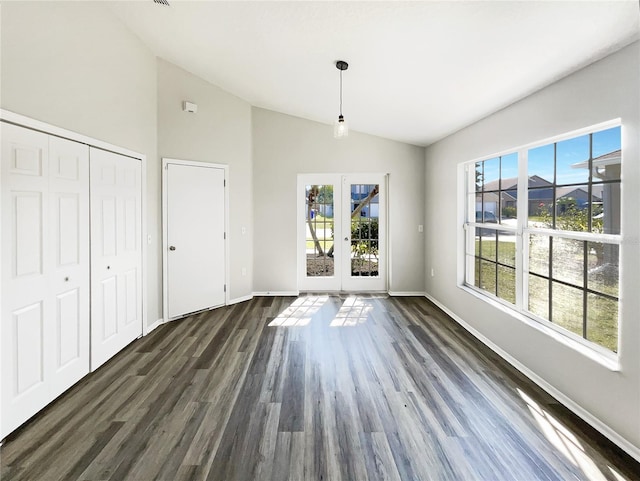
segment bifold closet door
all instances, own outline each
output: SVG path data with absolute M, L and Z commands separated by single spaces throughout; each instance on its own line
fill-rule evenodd
M 142 277 L 141 200 L 141 160 L 91 147 L 90 153 L 91 227 L 91 369 L 94 370 L 142 334 L 142 294 L 141 281 Z
M 15 429 L 89 372 L 89 197 L 88 146 L 9 124 L 1 123 L 2 145 L 2 312 L 0 327 L 2 343 L 2 438 Z

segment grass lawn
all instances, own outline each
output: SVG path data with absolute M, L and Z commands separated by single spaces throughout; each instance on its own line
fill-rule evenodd
M 596 294 L 590 293 L 556 282 L 552 282 L 552 322 L 582 337 L 583 333 L 583 301 L 585 294 L 587 303 L 586 338 L 613 351 L 617 351 L 618 327 L 618 302 Z M 515 242 L 497 242 L 484 237 L 481 242 L 476 238 L 475 254 L 487 260 L 476 258 L 475 285 L 515 305 Z M 562 251 L 554 250 L 554 278 L 582 286 L 583 251 L 568 243 Z M 528 310 L 545 319 L 549 318 L 549 280 L 529 274 L 529 297 Z M 590 259 L 588 278 L 589 285 L 606 294 L 618 296 L 618 274 L 606 276 L 592 268 L 594 260 Z M 537 272 L 548 277 L 548 272 Z M 588 257 L 595 257 L 595 254 L 589 253 Z M 506 266 L 497 265 L 496 260 L 500 263 Z M 546 262 L 548 266 L 548 252 Z
M 326 252 L 330 249 L 333 244 L 333 239 L 327 239 L 325 240 L 320 238 L 318 239 L 323 250 Z M 311 239 L 307 239 L 306 242 L 306 247 L 308 250 L 313 249 L 315 248 L 314 241 Z

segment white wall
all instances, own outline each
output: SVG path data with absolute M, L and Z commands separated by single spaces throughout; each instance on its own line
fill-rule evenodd
M 251 294 L 253 284 L 252 187 L 251 138 L 251 106 L 244 101 L 164 60 L 158 59 L 158 156 L 188 160 L 203 161 L 230 165 L 228 184 L 230 199 L 230 232 L 228 232 L 230 252 L 230 299 L 234 300 Z M 185 99 L 198 105 L 197 113 L 182 112 L 182 103 Z M 241 275 L 243 267 L 247 272 L 246 276 Z M 246 233 L 242 234 L 242 226 L 246 227 Z
M 427 225 L 437 227 L 426 239 L 426 271 L 435 270 L 435 277 L 426 276 L 426 292 L 507 353 L 603 424 L 602 429 L 610 429 L 627 440 L 636 456 L 640 456 L 640 298 L 640 280 L 637 274 L 640 263 L 640 222 L 636 206 L 640 205 L 640 61 L 640 45 L 636 43 L 427 148 L 425 184 Z M 621 275 L 620 372 L 615 372 L 594 361 L 511 316 L 507 311 L 493 307 L 458 287 L 458 269 L 462 261 L 461 200 L 457 187 L 458 164 L 480 157 L 619 117 L 623 120 L 623 186 Z
M 351 131 L 345 140 L 334 140 L 332 126 L 253 107 L 254 213 L 254 292 L 297 291 L 296 196 L 297 173 L 347 173 L 358 172 L 389 173 L 389 218 L 391 249 L 390 291 L 424 292 L 424 234 L 418 233 L 417 226 L 424 223 L 424 148 L 414 146 Z
M 101 6 L 91 2 L 4 2 L 1 7 L 1 77 L 0 104 L 2 108 L 147 155 L 148 184 L 148 227 L 151 234 L 157 231 L 159 215 L 159 183 L 155 182 L 159 169 L 156 163 L 156 75 L 155 56 L 118 20 Z M 160 317 L 160 291 L 157 282 L 159 274 L 157 259 L 159 238 L 155 236 L 148 248 L 148 322 L 152 323 Z

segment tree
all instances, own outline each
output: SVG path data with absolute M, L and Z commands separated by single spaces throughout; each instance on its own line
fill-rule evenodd
M 591 218 L 591 225 L 589 225 L 589 210 L 585 207 L 579 208 L 576 199 L 570 197 L 566 197 L 557 200 L 555 210 L 555 228 L 561 230 L 584 232 L 603 233 L 603 221 L 601 217 Z M 540 218 L 546 228 L 554 228 L 554 224 L 553 207 L 540 203 L 539 208 Z M 592 243 L 591 247 L 594 251 L 596 255 L 596 266 L 600 266 L 605 263 L 605 244 L 599 243 Z M 602 213 L 602 206 L 597 206 L 592 213 L 592 216 Z
M 371 201 L 379 192 L 379 185 L 375 185 L 373 189 L 369 193 L 366 198 L 364 198 L 351 214 L 351 219 L 357 218 L 364 207 L 366 207 Z M 334 246 L 332 245 L 327 254 L 329 257 L 333 257 Z
M 323 256 L 324 252 L 316 234 L 315 227 L 312 221 L 312 216 L 313 206 L 317 201 L 320 194 L 320 189 L 318 185 L 312 185 L 309 189 L 307 195 L 307 221 L 309 228 L 314 244 L 315 248 L 318 252 L 318 256 Z

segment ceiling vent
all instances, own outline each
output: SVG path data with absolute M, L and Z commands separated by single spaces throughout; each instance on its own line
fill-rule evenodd
M 154 2 L 154 3 L 163 5 L 167 6 L 171 6 L 170 5 L 168 1 L 168 0 L 153 0 Z

